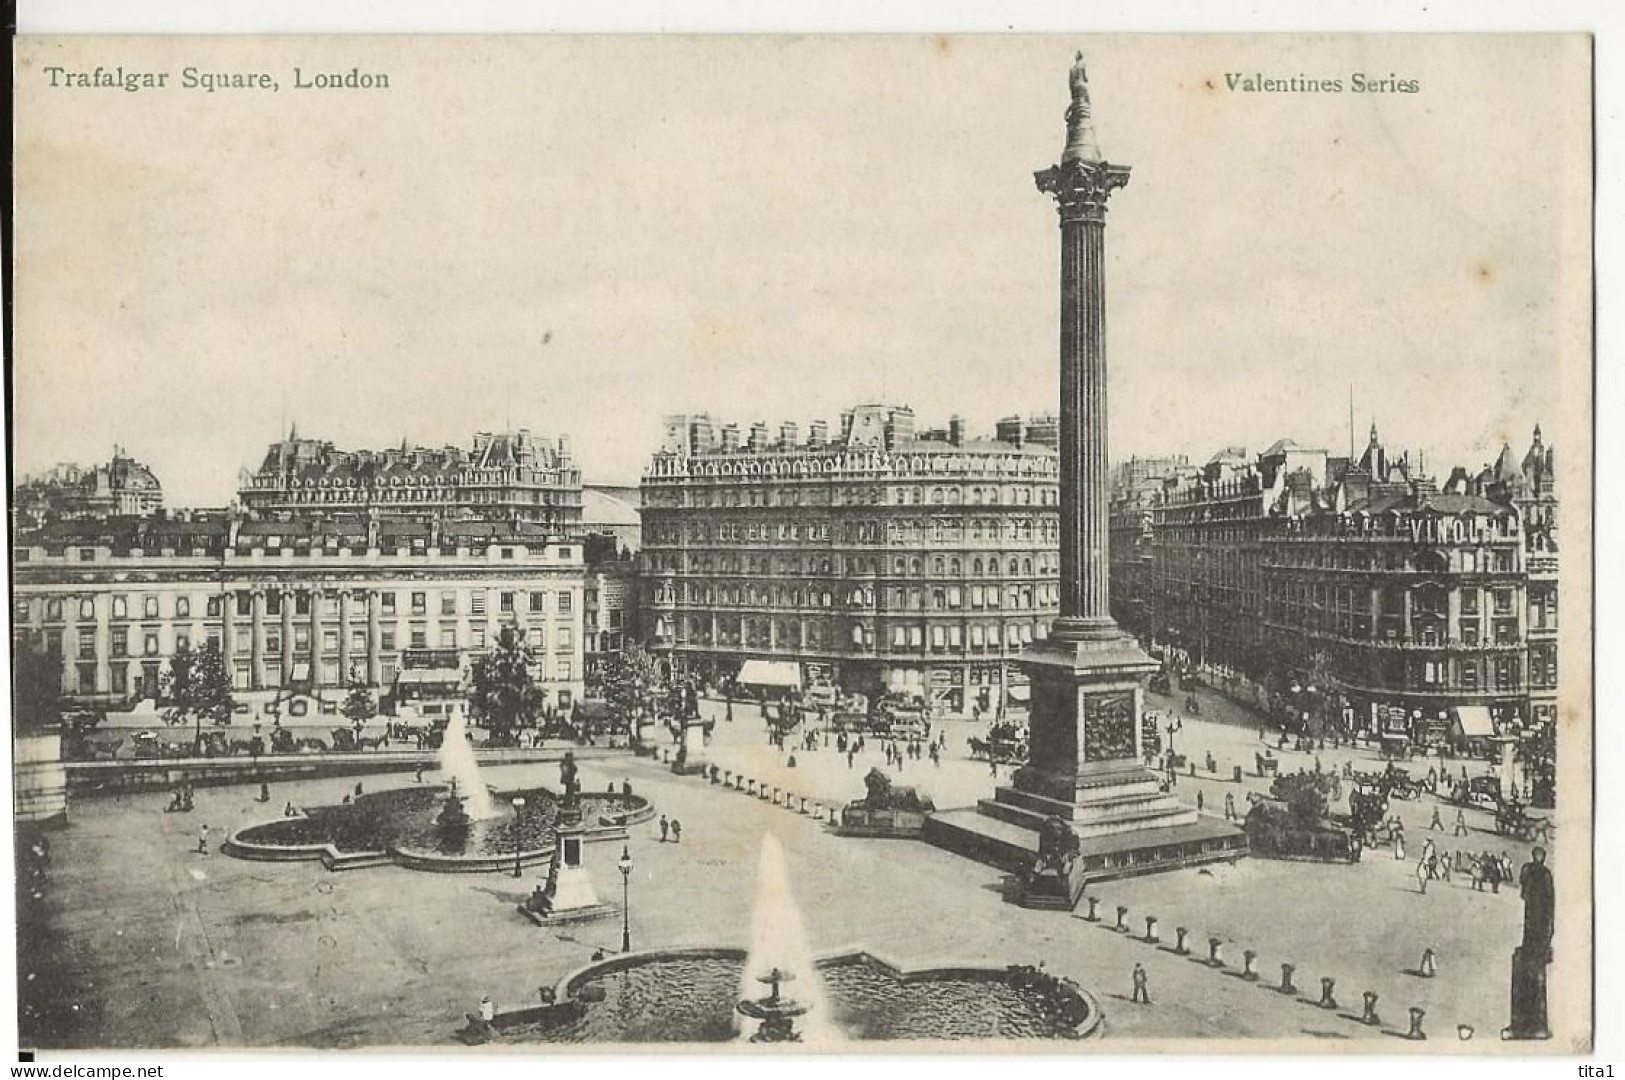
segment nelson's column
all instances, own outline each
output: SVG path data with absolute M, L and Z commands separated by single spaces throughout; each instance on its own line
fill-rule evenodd
M 1162 790 L 1159 775 L 1142 763 L 1142 679 L 1158 667 L 1114 621 L 1109 610 L 1107 422 L 1104 251 L 1106 201 L 1129 180 L 1130 168 L 1104 161 L 1093 131 L 1087 72 L 1080 52 L 1070 72 L 1071 105 L 1066 114 L 1067 140 L 1060 164 L 1034 174 L 1039 190 L 1056 198 L 1061 231 L 1060 322 L 1060 612 L 1046 640 L 1023 652 L 1019 659 L 1032 681 L 1029 763 L 978 807 L 934 814 L 925 836 L 943 847 L 1023 874 L 1022 902 L 1035 906 L 1072 907 L 1088 882 L 1235 858 L 1246 853 L 1245 835 L 1224 821 L 1201 815 Z

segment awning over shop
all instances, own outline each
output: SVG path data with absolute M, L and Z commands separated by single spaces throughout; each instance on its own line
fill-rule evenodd
M 741 684 L 764 687 L 783 688 L 800 687 L 801 683 L 800 663 L 788 661 L 746 660 L 743 664 L 737 681 Z
M 1030 689 L 1029 685 L 1012 684 L 1007 687 L 1007 695 L 1009 700 L 1013 702 L 1022 703 L 1028 702 L 1030 698 Z
M 1488 708 L 1484 706 L 1457 706 L 1455 712 L 1464 736 L 1471 738 L 1480 737 L 1493 737 L 1495 733 L 1494 727 Z

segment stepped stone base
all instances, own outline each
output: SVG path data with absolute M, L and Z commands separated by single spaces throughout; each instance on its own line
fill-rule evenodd
M 1066 897 L 1023 896 L 1025 906 L 1072 908 L 1086 886 L 1091 883 L 1225 861 L 1232 862 L 1248 854 L 1246 835 L 1232 824 L 1193 813 L 1191 821 L 1158 828 L 1080 837 L 1080 852 Z M 1038 832 L 967 807 L 928 815 L 923 838 L 938 847 L 1012 873 L 1021 872 L 1038 853 Z

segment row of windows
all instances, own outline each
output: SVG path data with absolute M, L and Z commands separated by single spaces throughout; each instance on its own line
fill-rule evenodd
M 1054 483 L 1034 485 L 928 485 L 922 483 L 890 486 L 871 484 L 831 487 L 826 485 L 779 487 L 751 485 L 713 489 L 708 486 L 666 489 L 653 488 L 645 493 L 646 504 L 701 507 L 783 507 L 839 505 L 857 506 L 884 503 L 895 505 L 1058 505 L 1059 491 Z
M 714 541 L 734 543 L 828 543 L 834 538 L 845 543 L 888 543 L 894 545 L 924 542 L 998 541 L 1031 542 L 1038 540 L 1054 541 L 1059 537 L 1059 519 L 1052 514 L 1034 518 L 1026 515 L 985 518 L 942 517 L 926 519 L 902 519 L 886 521 L 849 522 L 834 528 L 827 522 L 727 522 L 650 520 L 645 527 L 646 544 L 702 544 Z
M 155 698 L 162 692 L 162 674 L 151 665 L 135 665 L 115 664 L 108 669 L 108 690 L 115 695 L 125 695 L 137 690 L 144 696 Z M 94 693 L 97 685 L 97 665 L 80 663 L 72 669 L 77 684 L 66 687 L 67 693 Z M 316 665 L 312 672 L 317 686 L 341 687 L 346 677 L 337 662 L 329 661 Z M 234 689 L 243 691 L 255 689 L 252 664 L 238 660 L 232 667 Z M 559 660 L 554 663 L 553 680 L 568 682 L 574 679 L 573 661 Z M 267 669 L 263 681 L 258 688 L 275 689 L 281 687 L 281 673 L 277 668 Z M 398 670 L 393 661 L 386 661 L 381 667 L 381 681 L 385 686 L 394 683 Z M 569 702 L 569 690 L 560 690 L 559 703 L 566 707 Z
M 1042 623 L 976 624 L 971 625 L 893 626 L 890 632 L 890 646 L 895 649 L 923 649 L 942 650 L 1018 648 L 1044 636 Z M 709 622 L 690 618 L 686 642 L 702 644 L 745 644 L 751 646 L 791 648 L 829 644 L 833 636 L 831 628 L 820 623 L 803 624 L 779 620 L 749 619 L 718 624 L 714 638 Z M 875 648 L 874 629 L 862 626 L 852 626 L 849 631 L 851 646 L 861 649 Z M 661 617 L 655 627 L 657 638 L 670 638 L 672 623 Z
M 112 596 L 109 605 L 112 619 L 127 619 L 134 607 L 143 619 L 162 618 L 160 596 L 151 594 L 136 599 L 121 594 Z M 503 613 L 514 613 L 522 603 L 531 613 L 546 613 L 549 592 L 498 591 L 496 608 Z M 386 616 L 396 613 L 403 596 L 413 615 L 427 614 L 430 594 L 425 591 L 404 593 L 378 592 L 380 610 Z M 438 593 L 439 612 L 445 616 L 464 613 L 458 590 L 443 590 Z M 487 589 L 469 591 L 466 612 L 475 616 L 487 614 Z M 46 621 L 61 621 L 65 608 L 64 597 L 45 597 L 42 607 Z M 283 615 L 283 593 L 272 591 L 263 594 L 265 614 L 273 616 Z M 253 614 L 255 593 L 236 592 L 234 606 L 237 615 L 247 617 Z M 192 596 L 175 595 L 171 609 L 174 618 L 189 618 L 192 614 Z M 293 614 L 311 615 L 314 597 L 307 591 L 293 594 Z M 77 600 L 78 617 L 82 622 L 96 619 L 95 598 L 86 596 Z M 333 617 L 341 615 L 341 596 L 336 593 L 323 594 L 322 614 Z M 558 614 L 570 614 L 574 607 L 572 591 L 557 591 L 555 609 Z M 20 598 L 15 605 L 16 623 L 28 623 L 35 601 Z M 222 598 L 219 594 L 206 597 L 205 613 L 209 617 L 220 617 Z M 364 612 L 369 594 L 364 589 L 353 592 L 353 602 Z
M 44 633 L 46 651 L 62 653 L 63 649 L 83 660 L 94 660 L 97 655 L 97 642 L 95 633 L 67 633 L 51 630 Z M 431 632 L 428 627 L 412 626 L 402 634 L 396 626 L 379 629 L 379 649 L 384 652 L 396 651 L 399 642 L 405 641 L 410 649 L 429 649 Z M 438 648 L 455 649 L 465 644 L 474 649 L 485 649 L 495 638 L 484 625 L 474 625 L 464 641 L 455 627 L 439 627 L 436 644 Z M 110 657 L 131 656 L 131 637 L 126 627 L 110 628 L 108 645 Z M 280 655 L 283 649 L 283 636 L 279 627 L 267 627 L 264 632 L 264 652 L 268 655 Z M 140 634 L 141 655 L 156 657 L 161 653 L 161 637 L 155 630 Z M 293 636 L 293 649 L 296 654 L 309 654 L 312 638 L 309 626 L 295 626 Z M 554 631 L 555 652 L 571 652 L 574 647 L 573 627 L 559 626 Z M 321 631 L 321 650 L 330 653 L 339 651 L 341 642 L 339 630 L 330 628 Z M 368 631 L 354 628 L 350 636 L 351 651 L 363 655 L 368 651 Z M 238 635 L 234 640 L 234 654 L 252 655 L 253 643 L 250 635 Z M 542 627 L 529 627 L 533 648 L 542 649 L 545 643 Z M 174 636 L 177 649 L 191 644 L 191 631 L 177 630 Z M 217 647 L 222 647 L 218 628 L 209 628 L 206 639 Z

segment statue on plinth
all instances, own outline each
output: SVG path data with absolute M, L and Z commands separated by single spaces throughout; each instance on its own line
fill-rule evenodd
M 1546 966 L 1552 962 L 1552 942 L 1555 926 L 1555 895 L 1553 874 L 1545 864 L 1546 852 L 1545 847 L 1535 846 L 1531 852 L 1532 859 L 1521 871 L 1519 881 L 1524 907 L 1524 925 L 1522 942 L 1513 952 L 1510 1003 L 1511 1016 L 1509 1026 L 1501 1031 L 1503 1039 L 1547 1039 L 1551 1037 L 1548 1023 Z

